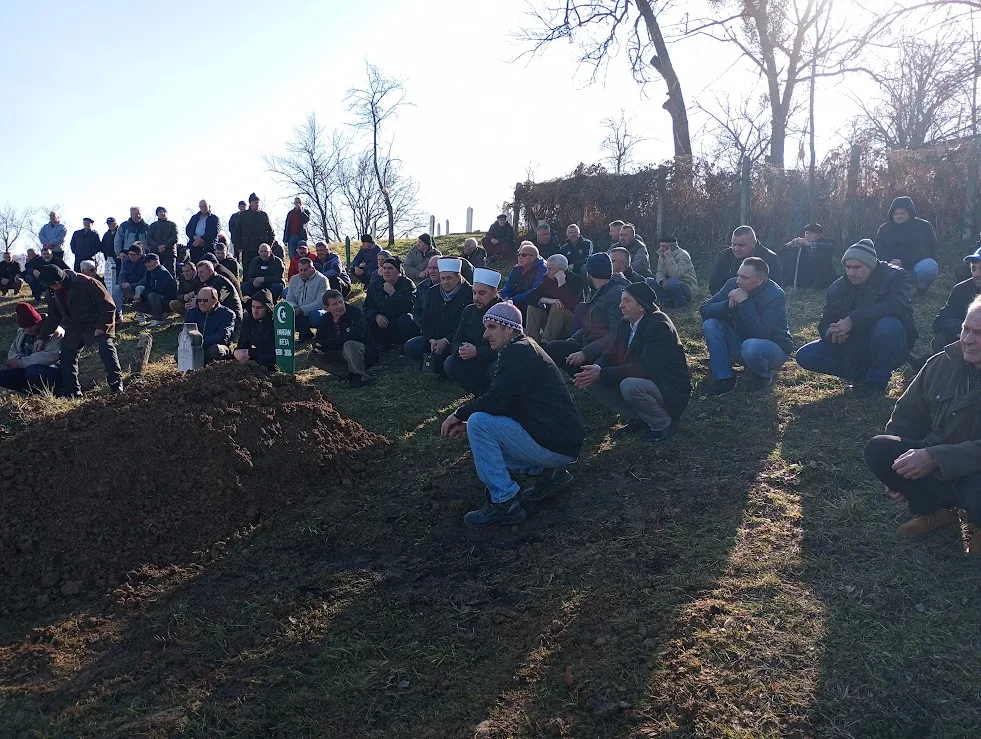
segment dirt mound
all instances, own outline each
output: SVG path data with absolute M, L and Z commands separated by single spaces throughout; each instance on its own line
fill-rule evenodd
M 318 391 L 290 377 L 267 373 L 256 366 L 225 362 L 184 377 L 170 376 L 133 387 L 119 396 L 94 400 L 64 415 L 0 442 L 0 614 L 43 610 L 63 598 L 127 587 L 127 574 L 141 567 L 166 568 L 219 557 L 228 538 L 239 537 L 259 520 L 316 494 L 329 495 L 355 486 L 389 442 L 339 415 Z

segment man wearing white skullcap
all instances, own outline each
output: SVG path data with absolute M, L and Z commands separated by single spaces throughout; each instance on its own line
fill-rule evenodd
M 497 356 L 484 337 L 483 319 L 488 309 L 500 302 L 499 287 L 502 277 L 497 271 L 477 267 L 474 271 L 473 286 L 473 303 L 464 309 L 450 346 L 450 355 L 444 363 L 444 374 L 462 387 L 464 391 L 479 396 L 490 387 Z
M 524 501 L 544 499 L 571 485 L 573 478 L 566 468 L 580 454 L 584 438 L 584 428 L 561 372 L 542 348 L 523 334 L 521 311 L 511 301 L 494 304 L 484 315 L 484 337 L 498 356 L 498 365 L 488 390 L 454 411 L 442 424 L 441 433 L 445 439 L 468 438 L 478 478 L 486 485 L 486 498 L 483 507 L 465 514 L 464 521 L 469 527 L 482 527 L 520 523 L 526 516 L 518 497 L 519 490 Z M 536 483 L 523 491 L 512 478 L 509 469 L 537 477 Z
M 461 276 L 462 260 L 458 258 L 441 258 L 437 260 L 439 279 L 438 283 L 429 288 L 423 298 L 424 304 L 422 334 L 407 341 L 403 350 L 406 355 L 422 365 L 424 355 L 431 354 L 436 373 L 442 374 L 444 362 L 450 354 L 451 340 L 455 333 L 464 309 L 473 302 L 472 286 Z

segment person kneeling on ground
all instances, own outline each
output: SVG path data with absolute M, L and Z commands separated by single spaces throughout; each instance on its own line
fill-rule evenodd
M 969 277 L 954 286 L 946 303 L 937 315 L 933 324 L 933 329 L 935 334 L 932 344 L 933 352 L 942 352 L 947 345 L 957 340 L 969 305 L 981 292 L 981 246 L 976 252 L 964 258 L 964 263 L 969 267 Z
M 327 277 L 316 270 L 311 259 L 303 256 L 298 263 L 299 272 L 290 279 L 285 299 L 294 309 L 296 330 L 299 334 L 299 343 L 309 341 L 313 336 L 311 329 L 317 328 L 326 312 L 323 307 L 323 297 L 328 287 Z
M 585 285 L 584 280 L 570 268 L 568 258 L 562 254 L 554 254 L 546 260 L 547 273 L 528 301 L 527 312 L 527 335 L 544 346 L 550 341 L 567 339 L 572 333 L 574 310 L 582 302 Z
M 622 289 L 630 284 L 622 275 L 614 273 L 612 261 L 608 254 L 601 252 L 592 255 L 587 261 L 587 278 L 592 291 L 589 301 L 578 305 L 575 312 L 580 327 L 569 339 L 549 342 L 545 348 L 555 364 L 571 375 L 576 375 L 583 364 L 594 363 L 610 344 L 622 317 L 619 305 Z
M 793 347 L 788 318 L 785 292 L 768 277 L 769 268 L 767 262 L 758 257 L 750 257 L 743 260 L 736 277 L 728 280 L 718 292 L 701 306 L 704 333 L 709 354 L 711 372 L 714 382 L 707 395 L 716 396 L 734 390 L 736 382 L 732 367 L 734 360 L 743 363 L 751 373 L 749 391 L 758 391 L 769 387 L 773 381 L 773 374 L 788 360 Z
M 116 323 L 122 323 L 122 311 L 124 302 L 132 300 L 135 296 L 135 289 L 145 275 L 146 266 L 143 260 L 144 249 L 142 243 L 137 241 L 128 248 L 125 254 L 121 255 L 121 265 L 119 274 L 113 288 L 112 295 L 116 308 Z
M 886 487 L 887 494 L 897 503 L 907 503 L 913 518 L 898 529 L 901 534 L 920 534 L 959 523 L 956 507 L 965 509 L 970 531 L 967 553 L 981 556 L 981 300 L 980 296 L 972 302 L 962 325 L 960 339 L 929 359 L 897 403 L 883 435 L 874 437 L 865 445 L 864 456 L 867 466 Z
M 15 312 L 18 329 L 9 349 L 4 368 L 0 370 L 0 387 L 25 394 L 59 390 L 62 383 L 62 372 L 59 365 L 62 339 L 64 331 L 59 327 L 49 339 L 42 341 L 37 340 L 44 319 L 30 303 L 23 302 L 16 305 Z
M 860 385 L 855 389 L 862 397 L 877 397 L 885 394 L 892 371 L 905 363 L 918 336 L 912 312 L 907 274 L 904 270 L 879 260 L 871 241 L 863 240 L 848 248 L 841 259 L 847 274 L 834 282 L 828 290 L 822 317 L 818 325 L 819 339 L 800 348 L 796 356 L 797 364 L 806 370 L 840 377 Z
M 139 311 L 138 320 L 142 319 L 144 310 L 149 309 L 153 319 L 149 325 L 150 329 L 160 326 L 169 312 L 170 301 L 176 299 L 177 293 L 177 282 L 167 269 L 161 265 L 159 254 L 151 252 L 144 256 L 146 271 L 142 279 L 136 286 L 134 300 Z
M 275 333 L 272 311 L 275 304 L 272 294 L 268 289 L 260 289 L 253 294 L 249 302 L 249 308 L 244 315 L 239 339 L 233 357 L 241 363 L 253 360 L 270 370 L 276 368 Z
M 408 340 L 404 346 L 404 354 L 421 364 L 426 353 L 433 355 L 436 374 L 444 374 L 443 364 L 450 355 L 451 341 L 460 322 L 464 309 L 473 302 L 473 293 L 471 285 L 461 276 L 462 260 L 455 258 L 441 258 L 437 259 L 439 283 L 429 288 L 425 297 L 426 305 L 421 335 Z
M 22 271 L 19 262 L 13 259 L 11 252 L 5 250 L 2 263 L 0 261 L 0 294 L 4 295 L 8 292 L 12 292 L 15 295 L 19 294 L 23 286 L 24 282 L 22 275 Z
M 111 392 L 118 393 L 123 391 L 121 370 L 113 338 L 115 334 L 115 306 L 104 285 L 94 279 L 49 264 L 39 269 L 39 280 L 47 289 L 48 314 L 39 330 L 36 349 L 52 337 L 59 325 L 66 331 L 61 344 L 60 362 L 62 373 L 61 394 L 71 397 L 80 397 L 82 393 L 78 377 L 78 358 L 83 348 L 96 344 L 107 375 L 107 382 Z
M 188 311 L 184 317 L 184 323 L 194 323 L 203 337 L 204 357 L 205 363 L 226 358 L 232 353 L 229 347 L 236 320 L 235 313 L 225 306 L 220 304 L 217 290 L 207 286 L 201 288 L 196 297 L 196 306 Z
M 647 282 L 655 292 L 659 304 L 669 309 L 678 309 L 688 304 L 698 287 L 696 272 L 689 253 L 678 245 L 677 237 L 672 236 L 660 237 L 659 243 L 657 267 L 654 278 L 648 278 Z
M 357 305 L 346 303 L 340 291 L 331 289 L 325 292 L 324 299 L 327 314 L 322 321 L 309 358 L 310 363 L 326 372 L 349 382 L 354 387 L 360 387 L 372 381 L 366 370 L 377 363 L 379 356 L 377 343 L 361 308 Z
M 635 283 L 623 288 L 620 306 L 624 316 L 618 327 L 613 341 L 596 363 L 583 366 L 574 379 L 576 386 L 585 390 L 601 403 L 627 419 L 626 425 L 614 432 L 614 436 L 645 430 L 642 440 L 657 444 L 667 439 L 690 399 L 691 385 L 686 355 L 674 325 L 668 316 L 657 308 L 655 291 L 646 283 Z
M 374 242 L 373 237 L 369 234 L 365 234 L 360 237 L 361 247 L 353 259 L 350 266 L 352 277 L 363 285 L 368 286 L 371 276 L 377 268 L 376 263 L 376 256 L 382 248 Z
M 464 308 L 450 348 L 450 355 L 444 363 L 444 371 L 447 376 L 462 387 L 465 392 L 478 396 L 487 391 L 491 384 L 497 356 L 484 336 L 483 318 L 490 308 L 500 302 L 499 291 L 501 276 L 497 271 L 478 267 L 474 270 L 473 303 Z
M 393 256 L 387 258 L 382 266 L 383 278 L 370 284 L 363 306 L 366 320 L 382 351 L 386 351 L 399 341 L 399 320 L 408 314 L 412 308 L 415 292 L 413 283 L 401 273 L 401 259 Z
M 497 369 L 489 390 L 454 411 L 442 424 L 441 433 L 444 438 L 468 437 L 478 478 L 486 485 L 487 499 L 482 507 L 466 514 L 463 521 L 472 527 L 519 523 L 527 517 L 518 499 L 520 487 L 510 476 L 508 469 L 539 477 L 535 485 L 521 492 L 524 500 L 537 500 L 551 495 L 568 486 L 574 478 L 565 468 L 579 456 L 584 439 L 584 431 L 580 417 L 561 373 L 541 347 L 523 334 L 520 310 L 513 303 L 497 303 L 484 314 L 485 337 L 499 357 Z

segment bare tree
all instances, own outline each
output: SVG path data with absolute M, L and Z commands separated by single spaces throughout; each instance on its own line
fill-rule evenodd
M 388 245 L 394 245 L 396 219 L 390 183 L 383 176 L 386 168 L 381 160 L 382 138 L 383 124 L 397 116 L 400 106 L 412 104 L 407 101 L 403 83 L 399 80 L 388 77 L 375 65 L 368 63 L 366 67 L 367 83 L 364 88 L 350 88 L 347 93 L 348 109 L 355 117 L 355 126 L 363 131 L 370 131 L 372 139 L 372 163 L 379 190 L 384 200 L 388 218 Z M 390 142 L 387 148 L 391 148 Z
M 873 140 L 889 148 L 915 149 L 964 136 L 972 131 L 972 101 L 973 81 L 977 76 L 972 45 L 958 30 L 948 28 L 929 41 L 906 36 L 897 43 L 898 59 L 885 59 L 879 69 L 871 74 L 879 86 L 879 96 L 871 100 L 852 96 L 863 112 L 859 115 L 859 125 Z
M 663 80 L 667 88 L 667 98 L 661 107 L 671 116 L 675 157 L 691 157 L 692 150 L 687 109 L 679 77 L 672 62 L 659 19 L 667 4 L 658 5 L 647 0 L 565 0 L 532 12 L 537 28 L 519 35 L 521 39 L 532 44 L 531 53 L 538 54 L 550 43 L 562 39 L 579 41 L 580 63 L 592 66 L 594 81 L 598 73 L 619 50 L 622 34 L 627 35 L 627 55 L 634 78 L 641 86 L 651 81 L 651 70 Z
M 635 119 L 626 117 L 625 111 L 621 109 L 619 117 L 615 118 L 611 116 L 603 120 L 602 125 L 609 132 L 599 146 L 607 155 L 605 160 L 610 166 L 614 174 L 624 174 L 633 162 L 633 149 L 639 144 L 649 139 L 634 135 L 631 130 Z
M 34 216 L 37 211 L 34 207 L 18 208 L 8 203 L 0 208 L 0 238 L 4 252 L 9 251 L 25 231 L 29 234 L 33 234 L 35 230 L 34 225 Z
M 777 167 L 785 167 L 786 141 L 798 87 L 816 78 L 840 76 L 853 71 L 866 71 L 855 64 L 871 35 L 881 31 L 881 23 L 870 23 L 857 38 L 847 30 L 856 26 L 856 6 L 849 6 L 849 16 L 836 11 L 836 0 L 710 0 L 709 5 L 725 10 L 731 8 L 738 12 L 727 17 L 700 22 L 687 26 L 687 33 L 705 35 L 738 48 L 765 80 L 771 128 L 768 160 Z
M 715 100 L 715 105 L 710 107 L 697 104 L 698 108 L 710 118 L 705 130 L 708 137 L 708 152 L 713 159 L 734 170 L 738 170 L 746 157 L 753 165 L 763 159 L 769 146 L 770 137 L 769 124 L 767 117 L 768 105 L 765 97 L 751 98 L 743 98 L 734 104 L 729 97 Z
M 341 232 L 338 196 L 341 186 L 340 175 L 349 144 L 341 133 L 335 130 L 329 132 L 317 122 L 316 113 L 310 113 L 304 122 L 293 130 L 293 138 L 286 142 L 286 155 L 266 155 L 264 160 L 268 172 L 273 175 L 279 184 L 293 191 L 293 195 L 302 196 L 307 206 L 311 208 L 312 215 L 309 229 L 313 238 L 322 238 L 328 240 L 339 240 Z
M 372 149 L 368 149 L 359 156 L 349 158 L 344 167 L 341 188 L 342 197 L 355 231 L 359 233 L 369 233 L 377 224 L 380 230 L 401 236 L 412 232 L 424 225 L 425 219 L 418 206 L 418 186 L 411 178 L 403 174 L 400 161 L 384 155 L 380 165 L 383 180 L 388 183 L 388 202 L 380 191 L 374 169 L 374 155 Z M 388 221 L 390 203 L 393 221 Z

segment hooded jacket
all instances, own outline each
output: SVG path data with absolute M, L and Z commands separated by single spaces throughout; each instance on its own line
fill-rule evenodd
M 258 321 L 254 319 L 250 310 L 246 312 L 243 318 L 237 349 L 248 349 L 250 358 L 262 366 L 269 368 L 275 367 L 276 362 L 274 321 L 271 309 L 266 311 L 265 317 Z
M 922 259 L 936 258 L 937 242 L 934 228 L 928 221 L 918 218 L 912 199 L 907 196 L 896 197 L 891 206 L 887 222 L 880 226 L 874 240 L 877 256 L 881 261 L 888 262 L 899 260 L 903 269 L 910 270 Z M 905 209 L 910 213 L 910 219 L 901 225 L 892 220 L 895 211 L 900 208 Z
M 890 316 L 900 319 L 905 329 L 909 346 L 913 346 L 918 337 L 911 304 L 908 272 L 880 260 L 865 282 L 858 286 L 853 285 L 844 277 L 838 278 L 828 289 L 824 308 L 818 328 L 822 340 L 827 340 L 826 335 L 830 325 L 846 317 L 850 317 L 855 331 L 863 332 L 870 331 L 879 319 Z

